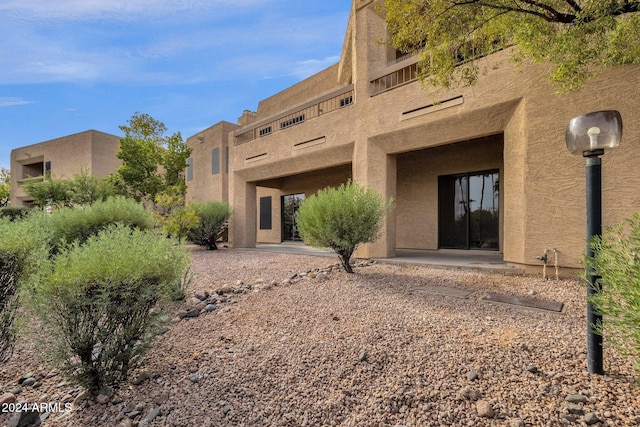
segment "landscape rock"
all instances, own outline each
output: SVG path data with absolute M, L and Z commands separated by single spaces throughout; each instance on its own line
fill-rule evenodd
M 591 412 L 584 414 L 584 420 L 587 425 L 593 425 L 598 423 L 602 421 L 597 417 L 595 413 Z
M 18 412 L 14 414 L 6 425 L 6 427 L 35 427 L 40 424 L 39 419 L 40 415 L 38 411 L 30 410 L 28 411 L 24 411 Z
M 485 418 L 490 418 L 494 417 L 495 413 L 495 412 L 491 405 L 488 401 L 484 400 L 478 400 L 476 403 L 476 409 L 479 416 Z
M 0 396 L 0 405 L 3 405 L 13 403 L 16 401 L 16 396 L 12 393 L 5 393 L 1 395 Z
M 477 372 L 473 371 L 468 371 L 466 374 L 467 379 L 470 381 L 474 381 L 478 380 L 479 377 Z
M 588 399 L 584 396 L 580 394 L 570 394 L 564 399 L 568 402 L 577 404 L 578 403 L 586 403 Z

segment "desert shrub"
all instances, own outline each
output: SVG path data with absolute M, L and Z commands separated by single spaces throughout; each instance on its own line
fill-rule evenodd
M 296 214 L 296 220 L 300 234 L 306 243 L 313 246 L 332 248 L 338 255 L 342 265 L 347 272 L 354 273 L 349 261 L 353 253 L 360 244 L 372 242 L 378 238 L 384 218 L 392 206 L 392 201 L 385 198 L 373 190 L 365 188 L 350 181 L 336 188 L 326 187 L 302 202 Z
M 46 340 L 45 345 L 54 362 L 63 372 L 91 390 L 96 391 L 105 386 L 116 385 L 127 378 L 128 373 L 136 366 L 151 343 L 153 329 L 157 324 L 159 310 L 151 310 L 161 301 L 169 296 L 188 268 L 189 259 L 182 246 L 176 246 L 172 240 L 151 231 L 134 229 L 121 225 L 113 225 L 88 238 L 84 244 L 77 242 L 64 249 L 50 261 L 50 268 L 39 278 L 29 299 L 35 316 L 41 320 Z
M 600 238 L 596 238 L 589 243 L 594 251 L 594 259 L 586 259 L 593 269 L 596 275 L 600 276 L 599 283 L 601 290 L 590 298 L 597 312 L 603 316 L 603 323 L 594 326 L 596 331 L 601 334 L 623 353 L 635 359 L 636 368 L 640 369 L 640 213 L 636 213 L 629 219 L 606 230 Z
M 217 249 L 216 242 L 220 233 L 222 232 L 226 223 L 231 215 L 231 208 L 227 203 L 218 201 L 211 201 L 200 204 L 191 204 L 189 209 L 193 209 L 199 219 L 199 225 L 189 230 L 187 234 L 188 240 L 209 250 L 213 250 Z
M 39 263 L 46 255 L 46 248 L 44 238 L 44 230 L 36 223 L 28 220 L 11 222 L 3 218 L 0 222 L 0 361 L 5 361 L 11 356 L 17 333 L 16 322 L 18 305 L 19 289 L 25 279 L 30 273 L 38 270 Z
M 149 229 L 153 227 L 153 220 L 151 214 L 145 209 L 143 205 L 131 199 L 120 196 L 109 198 L 105 201 L 97 201 L 93 205 L 74 208 L 66 208 L 55 210 L 47 217 L 43 218 L 50 233 L 50 242 L 54 253 L 62 246 L 76 242 L 82 243 L 92 236 L 112 224 L 118 223 L 126 225 L 132 228 Z
M 7 206 L 0 208 L 0 217 L 9 219 L 11 221 L 19 220 L 27 216 L 29 212 L 29 208 L 21 206 Z

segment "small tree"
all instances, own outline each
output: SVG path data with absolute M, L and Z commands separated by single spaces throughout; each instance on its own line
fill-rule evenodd
M 300 234 L 306 243 L 318 247 L 329 247 L 337 253 L 344 268 L 348 273 L 354 273 L 350 264 L 350 258 L 359 245 L 375 241 L 379 236 L 384 217 L 392 209 L 392 199 L 387 200 L 374 190 L 366 189 L 350 181 L 335 188 L 328 187 L 303 201 L 296 215 L 296 219 Z
M 227 203 L 218 201 L 211 201 L 201 204 L 191 204 L 189 209 L 193 209 L 199 219 L 199 225 L 188 231 L 187 236 L 188 240 L 209 250 L 216 250 L 217 246 L 216 242 L 220 233 L 224 231 L 224 228 L 231 215 L 231 208 Z
M 144 200 L 154 203 L 157 194 L 161 193 L 172 187 L 176 187 L 183 196 L 186 191 L 183 174 L 187 165 L 186 160 L 190 156 L 191 150 L 182 139 L 180 132 L 169 136 L 164 135 L 167 130 L 165 124 L 146 114 L 135 113 L 128 121 L 128 125 L 119 126 L 125 135 L 120 141 L 120 147 L 116 157 L 122 160 L 122 164 L 118 169 L 117 173 L 119 177 L 118 183 L 127 191 L 129 195 L 139 201 Z
M 34 314 L 42 321 L 49 352 L 64 372 L 92 391 L 97 391 L 105 386 L 116 385 L 127 378 L 128 373 L 137 365 L 141 357 L 151 344 L 153 327 L 157 324 L 158 311 L 152 310 L 158 302 L 170 296 L 188 268 L 189 258 L 182 246 L 176 246 L 172 240 L 151 231 L 144 231 L 119 225 L 102 230 L 83 244 L 77 242 L 53 258 L 50 267 L 43 272 L 33 291 L 31 300 Z
M 67 206 L 72 206 L 72 200 L 71 181 L 67 179 L 53 179 L 49 177 L 45 177 L 42 181 L 33 180 L 26 182 L 23 187 L 25 191 L 33 200 L 33 205 L 43 208 L 50 206 L 56 208 Z
M 601 334 L 606 330 L 606 338 L 624 354 L 630 355 L 636 362 L 636 368 L 640 369 L 640 213 L 636 213 L 629 220 L 607 229 L 600 238 L 596 238 L 590 243 L 595 255 L 593 259 L 586 260 L 593 267 L 595 274 L 601 277 L 600 282 L 601 290 L 590 298 L 597 312 L 603 316 L 603 323 L 594 326 L 596 331 Z

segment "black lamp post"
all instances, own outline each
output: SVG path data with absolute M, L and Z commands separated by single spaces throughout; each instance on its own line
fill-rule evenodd
M 593 258 L 594 253 L 589 244 L 593 236 L 600 236 L 602 231 L 601 168 L 601 157 L 604 153 L 605 149 L 617 147 L 620 142 L 622 134 L 622 120 L 619 111 L 608 110 L 585 114 L 574 118 L 569 122 L 566 132 L 566 142 L 568 150 L 573 154 L 581 154 L 586 160 L 586 212 L 587 226 L 586 230 L 587 246 L 587 258 Z M 602 317 L 594 312 L 592 304 L 587 300 L 587 354 L 588 372 L 603 375 L 602 336 L 595 333 L 592 326 L 602 321 Z M 589 283 L 587 291 L 587 297 L 599 292 L 601 284 L 591 266 L 587 266 L 587 276 Z

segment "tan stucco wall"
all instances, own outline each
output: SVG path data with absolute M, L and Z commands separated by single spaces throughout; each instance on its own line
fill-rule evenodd
M 257 113 L 257 120 L 277 114 L 290 108 L 304 103 L 336 88 L 338 64 L 336 64 L 274 95 L 259 102 Z
M 188 147 L 192 149 L 191 157 L 193 161 L 193 179 L 187 182 L 187 203 L 194 202 L 203 202 L 213 200 L 228 202 L 228 174 L 226 166 L 227 162 L 227 151 L 229 134 L 239 126 L 227 122 L 220 122 L 188 138 L 186 142 Z M 218 174 L 212 174 L 212 151 L 216 146 L 219 150 L 219 158 L 220 162 Z

